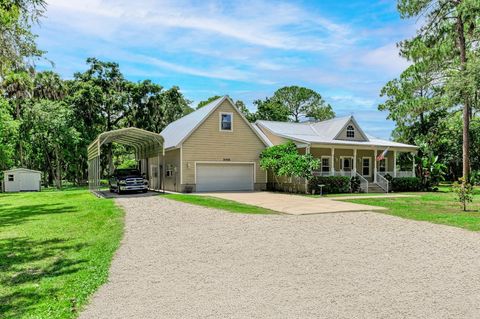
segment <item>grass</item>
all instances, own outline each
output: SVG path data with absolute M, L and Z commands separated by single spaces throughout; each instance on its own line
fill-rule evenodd
M 480 231 L 480 188 L 476 188 L 473 202 L 468 205 L 469 211 L 465 212 L 461 210 L 460 204 L 456 202 L 454 193 L 447 187 L 440 187 L 438 192 L 422 193 L 411 193 L 419 196 L 414 197 L 394 198 L 366 198 L 351 200 L 344 200 L 349 202 L 384 207 L 389 208 L 384 213 L 404 218 L 453 226 L 475 231 Z
M 121 240 L 123 229 L 123 212 L 115 206 L 113 200 L 96 198 L 84 189 L 63 191 L 51 191 L 35 193 L 0 194 L 0 318 L 75 318 L 93 292 L 106 281 L 111 260 Z
M 228 200 L 207 196 L 196 195 L 186 194 L 169 194 L 165 195 L 162 195 L 166 198 L 182 202 L 206 207 L 219 209 L 227 211 L 236 213 L 253 214 L 278 214 L 278 212 L 264 208 L 256 206 L 245 204 L 240 203 L 235 201 Z

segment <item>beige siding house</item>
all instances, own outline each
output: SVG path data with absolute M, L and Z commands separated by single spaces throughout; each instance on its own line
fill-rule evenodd
M 257 121 L 254 125 L 248 122 L 227 95 L 170 124 L 161 132 L 164 142 L 164 155 L 150 157 L 141 166 L 149 168 L 148 175 L 152 185 L 157 184 L 160 172 L 164 172 L 163 183 L 165 190 L 183 192 L 264 190 L 273 177 L 266 174 L 259 166 L 259 155 L 266 147 L 292 141 L 297 145 L 300 154 L 310 153 L 321 161 L 321 167 L 313 174 L 325 176 L 358 176 L 365 185 L 385 188 L 385 175 L 389 174 L 394 177 L 410 176 L 414 174 L 413 169 L 406 171 L 399 170 L 397 166 L 397 155 L 402 152 L 414 153 L 418 150 L 416 146 L 377 139 L 365 133 L 352 116 L 313 123 L 291 123 L 267 121 Z
M 324 176 L 356 176 L 361 180 L 361 184 L 387 191 L 389 185 L 384 177 L 387 173 L 393 177 L 405 177 L 414 176 L 414 160 L 410 170 L 399 170 L 397 163 L 399 153 L 417 153 L 417 146 L 383 140 L 370 136 L 363 131 L 353 116 L 348 116 L 320 122 L 292 123 L 268 121 L 258 121 L 254 124 L 268 137 L 272 144 L 276 145 L 288 140 L 293 141 L 301 154 L 309 153 L 321 160 L 321 167 L 313 174 Z
M 165 155 L 160 159 L 165 168 L 165 174 L 164 185 L 166 190 L 183 192 L 198 191 L 241 191 L 262 190 L 266 188 L 267 179 L 266 172 L 259 168 L 259 155 L 265 147 L 271 145 L 263 134 L 245 119 L 229 98 L 225 96 L 178 120 L 167 126 L 161 133 L 164 140 Z M 154 168 L 157 164 L 156 158 L 150 158 L 149 162 Z

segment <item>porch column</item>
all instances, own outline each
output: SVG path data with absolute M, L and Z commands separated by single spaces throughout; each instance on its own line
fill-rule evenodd
M 354 148 L 353 153 L 353 173 L 354 177 L 356 175 L 357 167 L 357 150 L 358 149 Z
M 374 165 L 374 173 L 373 171 L 374 175 L 374 183 L 378 182 L 377 181 L 377 158 L 376 160 L 377 155 L 377 151 L 375 148 L 374 153 L 374 159 L 373 157 Z
M 417 176 L 415 174 L 415 155 L 412 151 L 411 155 L 412 153 L 412 177 L 413 177 Z
M 394 164 L 393 164 L 394 166 L 393 177 L 397 177 L 397 152 L 395 149 L 393 153 L 394 159 Z
M 332 146 L 331 151 L 331 176 L 334 176 L 335 174 L 335 167 L 334 150 L 335 150 Z

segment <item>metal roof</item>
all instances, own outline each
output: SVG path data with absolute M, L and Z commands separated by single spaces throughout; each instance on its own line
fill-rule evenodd
M 213 110 L 225 100 L 227 99 L 227 96 L 224 96 L 209 103 L 197 110 L 171 123 L 160 133 L 163 138 L 165 142 L 164 147 L 166 149 L 177 147 L 190 135 L 193 130 L 197 128 L 199 124 L 203 122 Z
M 100 147 L 104 144 L 114 142 L 130 146 L 134 148 L 137 153 L 148 150 L 153 150 L 159 152 L 163 152 L 163 138 L 160 134 L 133 127 L 130 127 L 101 133 L 88 147 L 88 159 L 90 160 L 100 155 Z
M 24 172 L 36 173 L 41 174 L 41 172 L 40 171 L 24 168 L 11 168 L 13 169 L 5 170 L 4 173 L 17 172 L 23 171 Z
M 271 143 L 260 130 L 246 120 L 243 114 L 239 111 L 235 105 L 227 95 L 215 100 L 195 111 L 171 123 L 160 133 L 164 140 L 164 149 L 167 149 L 179 147 L 209 116 L 218 107 L 225 101 L 228 101 L 246 123 L 266 146 L 270 146 Z
M 363 132 L 353 116 L 349 116 L 313 123 L 294 123 L 284 122 L 266 121 L 260 120 L 256 122 L 257 126 L 268 130 L 275 135 L 295 141 L 307 144 L 330 144 L 341 145 L 362 146 L 375 147 L 373 146 L 388 147 L 395 147 L 413 149 L 419 148 L 417 146 L 379 139 L 371 136 Z M 350 140 L 336 139 L 345 126 L 350 122 L 354 123 L 358 131 L 365 137 L 365 141 L 355 140 Z

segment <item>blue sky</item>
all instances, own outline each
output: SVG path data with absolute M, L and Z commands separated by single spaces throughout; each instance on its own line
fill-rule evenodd
M 389 80 L 397 76 L 409 64 L 400 58 L 395 43 L 415 34 L 415 21 L 401 21 L 395 7 L 396 1 L 343 0 L 329 1 L 273 1 L 167 0 L 50 0 L 46 17 L 37 29 L 39 46 L 48 52 L 46 57 L 55 63 L 54 70 L 69 79 L 74 72 L 86 70 L 85 58 L 92 57 L 118 62 L 127 78 L 134 81 L 149 78 L 167 88 L 177 84 L 194 107 L 199 101 L 214 95 L 228 94 L 235 99 L 241 99 L 253 110 L 253 100 L 270 96 L 276 89 L 288 85 L 302 85 L 318 91 L 333 107 L 338 116 L 353 114 L 368 133 L 381 138 L 389 138 L 393 123 L 385 120 L 386 114 L 377 110 L 380 89 Z M 40 68 L 51 68 L 47 63 L 41 62 Z

